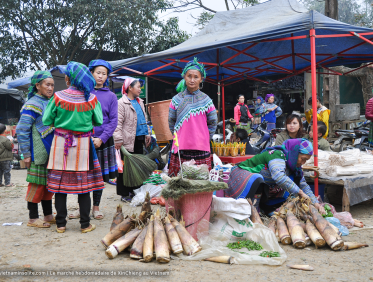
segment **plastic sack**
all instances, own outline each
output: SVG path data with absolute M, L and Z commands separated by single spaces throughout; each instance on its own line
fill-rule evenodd
M 116 149 L 115 152 L 116 156 L 116 160 L 118 169 L 118 173 L 123 173 L 123 166 L 124 164 L 122 158 L 121 160 L 121 156 L 120 153 L 118 149 Z
M 157 197 L 161 195 L 161 192 L 164 185 L 160 185 L 146 184 L 147 185 L 143 185 L 139 188 L 134 190 L 135 195 L 132 200 L 130 204 L 131 206 L 135 207 L 141 205 L 142 205 L 145 200 L 146 192 L 149 192 L 150 198 Z
M 332 224 L 337 227 L 342 234 L 342 236 L 346 236 L 349 235 L 349 232 L 347 227 L 342 225 L 341 224 L 339 220 L 340 219 L 338 219 L 334 217 L 329 217 L 325 218 L 325 219 Z
M 213 231 L 212 224 L 210 224 L 210 230 L 208 235 L 204 233 L 198 234 L 199 243 L 202 248 L 201 251 L 190 256 L 179 255 L 179 258 L 185 260 L 202 260 L 208 258 L 219 256 L 233 256 L 238 264 L 252 264 L 250 265 L 258 264 L 277 265 L 281 265 L 286 261 L 287 257 L 285 252 L 278 243 L 274 233 L 269 229 L 263 225 L 259 224 L 253 224 L 253 227 L 244 234 L 240 239 L 240 241 L 245 240 L 251 240 L 261 244 L 264 250 L 256 251 L 249 251 L 245 248 L 241 249 L 232 250 L 227 247 L 227 244 L 231 242 L 230 238 L 222 235 L 218 232 Z M 270 251 L 279 252 L 280 257 L 273 257 L 271 258 L 258 256 L 264 251 Z
M 217 166 L 223 166 L 223 164 L 219 157 L 215 154 L 213 154 L 213 161 L 214 167 Z
M 354 220 L 352 216 L 349 212 L 338 212 L 340 213 L 336 213 L 335 212 L 334 217 L 340 220 L 341 225 L 345 226 L 349 229 L 354 227 Z
M 209 168 L 207 164 L 195 165 L 196 161 L 193 159 L 190 161 L 182 163 L 181 168 L 182 168 L 179 173 L 184 178 L 192 180 L 208 180 L 209 178 Z

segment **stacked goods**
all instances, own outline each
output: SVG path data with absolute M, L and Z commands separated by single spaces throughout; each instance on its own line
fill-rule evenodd
M 106 249 L 105 253 L 109 259 L 113 259 L 127 248 L 130 252 L 130 258 L 139 260 L 143 262 L 151 262 L 155 256 L 156 261 L 162 263 L 170 262 L 170 253 L 178 254 L 183 253 L 188 256 L 201 251 L 201 247 L 193 238 L 184 227 L 185 222 L 177 222 L 169 213 L 162 219 L 159 208 L 155 214 L 153 214 L 150 207 L 149 195 L 148 194 L 142 207 L 140 215 L 137 217 L 134 215 L 123 218 L 121 207 L 117 206 L 117 211 L 114 216 L 111 230 L 101 241 Z
M 212 146 L 212 152 L 219 156 L 237 156 L 239 153 L 242 157 L 243 156 L 245 155 L 246 147 L 246 143 L 238 142 L 231 143 L 229 142 L 225 144 L 216 142 L 211 142 Z
M 368 245 L 352 242 L 345 242 L 341 239 L 339 229 L 327 221 L 311 203 L 310 199 L 306 199 L 297 197 L 292 199 L 289 198 L 272 217 L 269 222 L 268 226 L 274 233 L 278 237 L 278 241 L 285 245 L 293 244 L 296 248 L 302 248 L 313 243 L 317 248 L 324 247 L 327 243 L 332 250 L 349 250 L 355 248 L 365 247 Z M 356 225 L 363 225 L 356 220 Z

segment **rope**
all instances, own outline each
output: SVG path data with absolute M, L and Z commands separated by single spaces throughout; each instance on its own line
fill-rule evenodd
M 213 198 L 212 199 L 210 205 L 209 204 L 208 208 L 202 217 L 198 220 L 186 226 L 185 227 L 185 228 L 189 227 L 198 222 L 202 220 L 203 218 L 207 213 L 211 207 L 212 206 Z

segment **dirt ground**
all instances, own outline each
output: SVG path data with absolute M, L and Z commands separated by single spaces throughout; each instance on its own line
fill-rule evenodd
M 111 261 L 107 258 L 100 240 L 109 230 L 116 205 L 120 203 L 120 199 L 116 194 L 115 186 L 107 185 L 103 193 L 101 209 L 107 216 L 102 220 L 91 220 L 98 227 L 95 231 L 81 235 L 79 220 L 68 220 L 66 233 L 58 234 L 55 230 L 55 225 L 50 228 L 42 229 L 27 227 L 28 213 L 25 200 L 26 184 L 26 170 L 14 170 L 12 174 L 12 182 L 18 184 L 16 188 L 0 188 L 0 204 L 1 224 L 5 222 L 23 222 L 22 226 L 0 226 L 0 281 L 121 281 L 202 281 L 308 281 L 368 281 L 373 280 L 372 247 L 355 250 L 334 252 L 328 248 L 316 249 L 312 246 L 307 249 L 297 250 L 290 246 L 282 246 L 288 255 L 287 261 L 281 266 L 251 265 L 229 265 L 203 261 L 184 261 L 177 258 L 164 265 L 154 262 L 146 264 L 130 259 L 128 253 L 121 254 Z M 373 209 L 372 200 L 352 207 L 351 212 L 353 217 L 361 220 L 368 225 L 373 225 Z M 373 229 L 365 229 L 353 232 L 348 236 L 342 238 L 346 241 L 352 241 L 373 244 Z M 293 270 L 286 267 L 287 264 L 308 264 L 314 267 L 314 271 Z M 6 275 L 5 271 L 27 271 L 31 269 L 38 276 Z M 68 208 L 70 212 L 77 208 L 77 196 L 68 196 Z M 140 210 L 124 204 L 124 214 Z M 107 275 L 89 275 L 88 271 L 100 271 Z M 67 272 L 62 275 L 56 271 Z M 41 206 L 38 213 L 42 216 Z M 340 211 L 340 206 L 335 207 Z

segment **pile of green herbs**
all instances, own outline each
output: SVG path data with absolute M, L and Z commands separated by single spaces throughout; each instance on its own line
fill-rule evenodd
M 241 241 L 230 243 L 228 243 L 227 247 L 232 250 L 246 248 L 250 251 L 255 250 L 262 250 L 263 248 L 259 243 L 249 240 L 244 240 L 246 241 Z

